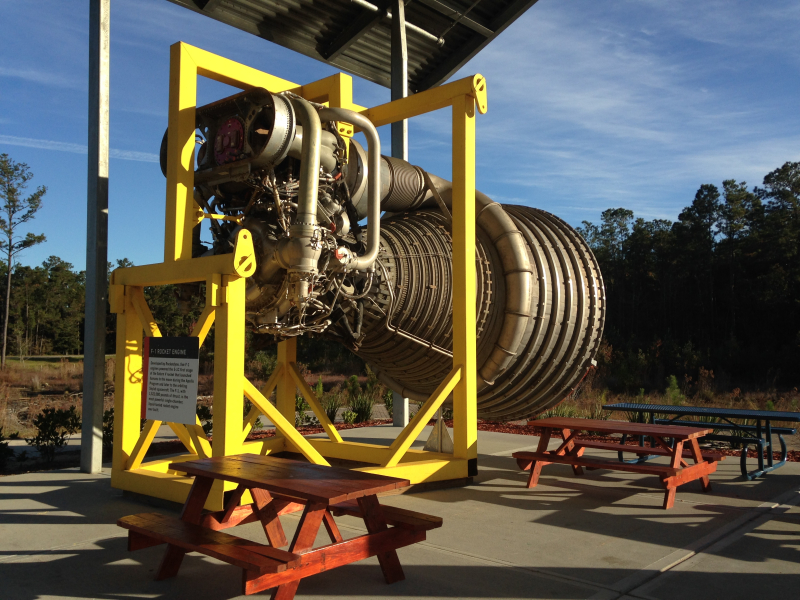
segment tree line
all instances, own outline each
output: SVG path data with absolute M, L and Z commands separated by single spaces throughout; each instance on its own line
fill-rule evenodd
M 632 210 L 617 208 L 605 210 L 597 224 L 584 221 L 579 230 L 599 260 L 606 288 L 607 317 L 599 361 L 605 386 L 621 391 L 664 389 L 666 377 L 674 375 L 684 382 L 714 373 L 718 387 L 774 388 L 798 386 L 800 370 L 800 163 L 790 161 L 764 176 L 763 183 L 750 189 L 745 181 L 725 180 L 721 189 L 711 184 L 701 185 L 690 205 L 681 211 L 676 221 L 637 218 Z M 27 168 L 2 155 L 0 198 L 0 248 L 7 261 L 0 263 L 0 279 L 8 284 L 0 298 L 4 317 L 8 306 L 8 348 L 11 355 L 82 354 L 85 277 L 70 264 L 53 255 L 35 268 L 11 261 L 23 249 L 44 240 L 44 236 L 16 237 L 15 226 L 34 217 L 46 188 L 40 187 L 26 199 L 21 192 L 32 176 Z M 147 288 L 144 293 L 164 335 L 187 335 L 202 310 L 203 290 L 174 286 Z M 360 361 L 339 345 L 301 339 L 300 354 L 311 369 L 363 369 Z M 275 353 L 269 339 L 247 333 L 248 356 L 266 360 Z M 115 352 L 115 315 L 107 316 L 107 352 Z M 213 356 L 213 344 L 206 344 L 204 352 L 209 361 Z M 132 266 L 125 258 L 113 266 Z
M 686 381 L 713 370 L 721 387 L 749 387 L 768 388 L 797 386 L 800 376 L 800 162 L 789 162 L 765 175 L 762 185 L 749 188 L 746 182 L 724 180 L 721 190 L 713 184 L 701 185 L 690 205 L 682 210 L 677 221 L 638 219 L 630 209 L 618 208 L 603 211 L 599 225 L 585 221 L 579 229 L 600 262 L 606 289 L 608 313 L 601 356 L 608 385 L 627 391 L 664 387 L 665 377 L 673 374 Z

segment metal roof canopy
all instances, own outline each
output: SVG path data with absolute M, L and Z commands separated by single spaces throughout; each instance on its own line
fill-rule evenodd
M 391 0 L 168 0 L 176 4 L 386 87 L 391 87 L 392 29 Z M 442 84 L 538 0 L 407 0 L 405 7 L 409 92 L 418 92 Z

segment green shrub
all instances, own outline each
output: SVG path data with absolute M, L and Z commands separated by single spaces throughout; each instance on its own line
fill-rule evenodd
M 307 413 L 311 408 L 302 395 L 296 395 L 296 406 L 295 423 L 296 427 L 307 426 L 318 424 L 318 421 L 315 416 L 307 414 Z
M 243 406 L 243 418 L 246 419 L 253 407 L 252 403 L 249 399 L 245 398 Z M 261 429 L 263 426 L 259 416 L 255 420 L 252 426 L 252 430 L 255 431 Z
M 678 384 L 676 376 L 671 375 L 666 378 L 667 387 L 666 387 L 664 395 L 667 402 L 675 406 L 679 406 L 683 404 L 685 397 L 682 393 Z
M 384 394 L 383 398 L 384 404 L 389 416 L 389 418 L 393 418 L 393 400 L 394 396 L 392 390 L 387 390 Z
M 357 417 L 356 413 L 350 410 L 345 410 L 342 415 L 343 422 L 347 424 L 351 424 L 355 423 Z
M 342 402 L 338 394 L 332 393 L 324 395 L 321 402 L 324 411 L 331 422 L 335 422 L 339 408 L 342 406 Z
M 350 410 L 356 414 L 355 424 L 369 421 L 371 419 L 373 407 L 375 402 L 374 398 L 370 395 L 366 393 L 362 393 L 350 402 Z
M 271 376 L 277 365 L 277 355 L 268 354 L 263 351 L 259 351 L 254 356 L 250 364 L 250 367 L 256 379 L 266 380 Z
M 576 407 L 565 402 L 562 403 L 541 413 L 534 418 L 541 419 L 554 417 L 563 418 L 577 418 L 580 416 Z
M 104 452 L 110 452 L 113 448 L 114 413 L 114 408 L 112 407 L 111 409 L 104 411 L 102 423 L 102 446 Z
M 46 463 L 53 463 L 57 449 L 66 445 L 68 436 L 73 434 L 80 429 L 80 417 L 77 413 L 74 405 L 67 409 L 57 409 L 50 407 L 46 408 L 34 419 L 33 424 L 37 430 L 37 435 L 26 442 L 35 447 Z
M 347 393 L 348 397 L 348 402 L 351 402 L 361 394 L 361 387 L 358 381 L 358 377 L 355 375 L 351 375 L 345 382 L 345 389 Z
M 212 412 L 211 407 L 204 405 L 200 405 L 198 404 L 196 408 L 196 413 L 201 422 L 201 426 L 205 434 L 209 435 L 213 429 L 213 416 Z

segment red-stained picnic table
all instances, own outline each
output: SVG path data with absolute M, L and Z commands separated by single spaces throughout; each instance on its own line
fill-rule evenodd
M 666 490 L 663 507 L 667 509 L 673 507 L 677 487 L 685 483 L 700 479 L 704 493 L 711 490 L 708 475 L 716 470 L 717 462 L 726 458 L 722 454 L 699 449 L 698 438 L 711 433 L 712 429 L 588 419 L 555 417 L 534 421 L 535 426 L 543 430 L 536 452 L 516 452 L 512 455 L 522 469 L 531 471 L 528 483 L 528 489 L 537 485 L 542 466 L 553 463 L 570 464 L 576 475 L 582 475 L 584 467 L 590 469 L 610 469 L 659 476 Z M 669 465 L 659 465 L 647 463 L 632 463 L 585 456 L 583 451 L 588 448 L 633 453 L 639 455 L 661 455 L 669 458 Z M 625 434 L 631 437 L 648 437 L 653 440 L 653 447 L 636 446 L 586 440 L 579 438 L 580 432 L 594 432 L 606 434 Z M 563 436 L 563 443 L 555 450 L 547 451 L 550 438 L 557 432 Z M 692 459 L 695 464 L 689 465 L 685 459 Z M 666 439 L 672 439 L 672 444 L 667 444 Z
M 395 549 L 425 540 L 427 530 L 442 526 L 442 518 L 379 504 L 377 494 L 408 486 L 408 480 L 266 456 L 244 455 L 203 459 L 171 464 L 169 468 L 196 476 L 180 518 L 154 513 L 132 515 L 119 520 L 118 525 L 129 530 L 128 549 L 135 550 L 166 543 L 167 548 L 155 580 L 176 576 L 186 552 L 200 552 L 243 569 L 243 593 L 250 594 L 275 587 L 271 599 L 282 600 L 292 599 L 302 578 L 376 555 L 388 584 L 405 578 Z M 237 483 L 238 487 L 230 493 L 224 511 L 207 513 L 202 509 L 216 479 Z M 220 531 L 252 521 L 261 521 L 269 545 L 256 543 Z M 363 518 L 369 533 L 343 541 L 333 516 L 348 515 Z M 303 514 L 290 546 L 280 522 L 279 516 L 302 510 Z M 321 524 L 325 527 L 332 543 L 313 548 Z M 250 492 L 254 504 L 239 506 L 245 490 Z

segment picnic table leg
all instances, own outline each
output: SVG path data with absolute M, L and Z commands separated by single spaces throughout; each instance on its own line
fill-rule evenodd
M 364 522 L 367 529 L 370 534 L 378 533 L 388 529 L 388 527 L 376 495 L 369 495 L 358 498 L 358 503 L 363 515 Z M 404 573 L 397 554 L 396 550 L 391 550 L 386 552 L 377 555 L 387 585 L 405 579 Z
M 274 547 L 279 548 L 286 546 L 288 542 L 278 516 L 274 500 L 267 490 L 256 488 L 251 488 L 250 492 L 256 505 L 258 515 L 270 544 Z
M 675 443 L 674 452 L 672 456 L 670 466 L 674 468 L 680 468 L 684 442 L 680 440 Z M 666 490 L 664 500 L 663 508 L 666 509 L 673 508 L 677 487 L 671 487 Z
M 698 440 L 696 438 L 690 440 L 690 447 L 691 451 L 695 464 L 697 464 L 704 461 L 699 446 Z M 708 475 L 705 475 L 700 478 L 700 480 L 703 492 L 707 493 L 711 491 L 711 486 L 710 481 Z
M 183 521 L 195 524 L 200 522 L 203 508 L 214 481 L 212 478 L 200 477 L 195 478 L 180 516 Z M 180 567 L 186 551 L 169 543 L 155 578 L 161 580 L 176 576 Z
M 581 456 L 583 452 L 583 448 L 576 450 L 575 446 L 574 441 L 570 441 L 564 449 L 564 454 Z M 578 465 L 572 465 L 572 467 L 574 474 L 580 476 L 584 474 L 582 467 Z M 564 440 L 568 439 L 572 432 L 568 429 L 562 429 L 562 435 Z
M 530 467 L 531 472 L 527 484 L 528 489 L 537 486 L 543 464 L 541 461 L 534 461 Z M 545 429 L 542 433 L 537 449 L 537 452 L 546 452 L 551 435 L 550 429 Z
M 323 516 L 323 523 L 328 534 L 330 538 L 333 543 L 337 543 L 343 541 L 343 539 L 337 526 L 329 510 L 326 510 Z
M 327 509 L 324 504 L 308 502 L 302 516 L 291 545 L 289 551 L 299 553 L 312 548 L 321 524 Z M 280 585 L 272 592 L 271 600 L 293 600 L 299 585 L 301 579 L 297 579 Z

